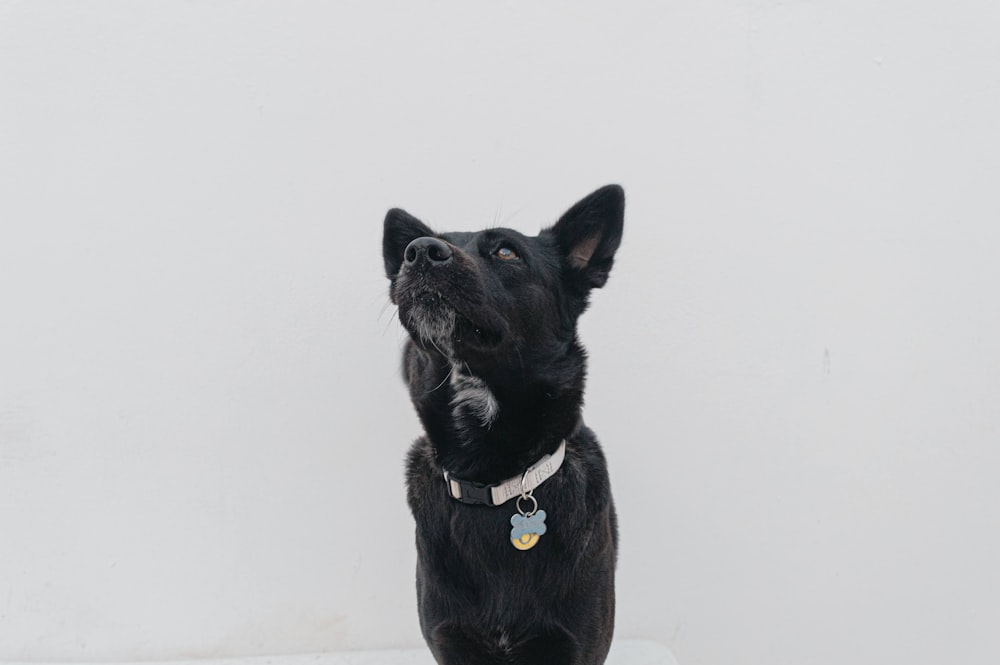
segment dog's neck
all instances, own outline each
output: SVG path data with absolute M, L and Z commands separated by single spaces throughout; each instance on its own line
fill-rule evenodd
M 567 372 L 561 385 L 555 386 L 520 377 L 516 380 L 477 376 L 463 363 L 454 361 L 437 352 L 420 349 L 411 344 L 407 352 L 407 377 L 413 401 L 442 468 L 461 478 L 487 483 L 499 481 L 522 471 L 543 456 L 552 453 L 564 439 L 571 437 L 579 427 L 584 379 L 583 363 L 576 361 L 574 372 Z M 575 343 L 570 353 L 581 353 Z

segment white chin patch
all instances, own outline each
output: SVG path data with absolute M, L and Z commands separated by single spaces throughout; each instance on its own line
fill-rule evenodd
M 451 374 L 450 382 L 455 394 L 451 402 L 454 416 L 459 419 L 463 416 L 470 416 L 476 419 L 485 427 L 489 427 L 497 417 L 499 406 L 495 397 L 483 380 L 477 377 L 462 373 L 459 366 L 455 365 Z
M 424 306 L 414 306 L 409 313 L 409 325 L 420 341 L 437 349 L 450 358 L 453 354 L 452 340 L 456 324 L 456 316 L 455 311 L 449 308 L 436 308 L 432 313 Z

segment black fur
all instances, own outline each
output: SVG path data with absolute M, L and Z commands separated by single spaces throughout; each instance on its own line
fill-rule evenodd
M 410 336 L 404 351 L 404 376 L 426 433 L 411 448 L 407 462 L 408 501 L 416 522 L 418 607 L 422 632 L 437 661 L 443 665 L 514 664 L 603 664 L 613 635 L 617 526 L 604 455 L 593 432 L 581 422 L 586 355 L 577 338 L 576 323 L 587 304 L 590 290 L 605 284 L 623 233 L 624 192 L 618 185 L 601 188 L 573 206 L 556 224 L 532 238 L 502 227 L 471 233 L 437 234 L 402 209 L 389 210 L 384 223 L 383 252 L 391 297 Z M 443 470 L 460 479 L 492 484 L 518 475 L 544 455 L 554 452 L 565 438 L 568 447 L 563 467 L 533 493 L 547 516 L 547 531 L 532 550 L 518 551 L 509 540 L 514 500 L 497 507 L 459 503 L 447 493 Z

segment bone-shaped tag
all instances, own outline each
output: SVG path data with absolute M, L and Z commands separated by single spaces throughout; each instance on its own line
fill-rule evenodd
M 539 510 L 531 515 L 514 514 L 510 521 L 512 526 L 511 541 L 515 548 L 519 550 L 528 550 L 536 545 L 540 536 L 545 534 L 546 530 L 545 520 L 546 514 L 544 510 Z

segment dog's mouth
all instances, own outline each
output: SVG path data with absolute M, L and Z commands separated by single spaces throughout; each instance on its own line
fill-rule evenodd
M 503 335 L 496 328 L 469 317 L 440 294 L 423 293 L 411 301 L 408 306 L 400 306 L 400 318 L 407 330 L 416 341 L 435 348 L 447 355 L 454 355 L 455 351 L 466 348 L 478 350 L 496 347 L 503 341 Z
M 456 345 L 468 345 L 481 348 L 498 346 L 503 338 L 501 333 L 483 324 L 474 322 L 462 316 L 456 318 L 453 338 Z

